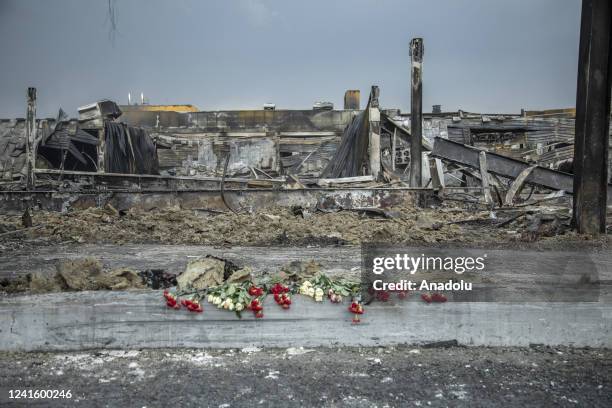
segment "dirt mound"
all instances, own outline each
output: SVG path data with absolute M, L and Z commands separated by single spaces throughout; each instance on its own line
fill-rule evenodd
M 67 291 L 106 290 L 122 290 L 147 288 L 146 274 L 127 268 L 119 268 L 111 270 L 104 270 L 100 261 L 94 258 L 84 258 L 73 260 L 63 261 L 57 264 L 56 272 L 50 276 L 40 273 L 30 274 L 9 279 L 5 279 L 0 282 L 0 289 L 8 293 L 24 292 L 29 291 L 36 293 Z
M 131 210 L 123 215 L 104 208 L 92 208 L 65 213 L 39 212 L 33 213 L 33 224 L 42 226 L 28 231 L 28 237 L 54 242 L 103 243 L 148 243 L 222 245 L 328 245 L 357 244 L 374 240 L 378 241 L 399 243 L 476 242 L 483 240 L 496 240 L 507 241 L 512 238 L 506 233 L 506 229 L 491 229 L 482 235 L 482 228 L 472 229 L 469 224 L 454 223 L 467 218 L 477 217 L 486 218 L 488 214 L 475 214 L 460 210 L 451 210 L 402 208 L 394 210 L 395 215 L 391 218 L 358 211 L 316 212 L 306 217 L 289 209 L 269 209 L 265 213 L 215 214 L 200 211 L 172 209 L 154 210 L 146 212 Z M 10 217 L 0 217 L 6 228 L 12 228 Z M 15 223 L 18 217 L 13 217 Z

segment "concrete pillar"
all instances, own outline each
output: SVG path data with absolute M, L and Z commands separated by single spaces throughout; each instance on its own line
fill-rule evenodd
M 424 48 L 422 38 L 414 38 L 411 42 L 410 46 L 411 66 L 411 132 L 410 177 L 410 187 L 422 187 L 422 122 L 423 118 L 422 111 L 422 65 Z
M 36 117 L 36 88 L 30 87 L 27 91 L 27 102 L 26 125 L 26 138 L 25 142 L 26 156 L 26 187 L 28 191 L 34 189 L 35 183 L 35 176 L 34 171 L 35 167 L 36 147 L 37 132 Z
M 607 177 L 610 109 L 610 95 L 612 84 L 612 54 L 610 50 L 612 33 L 612 3 L 608 0 L 583 0 L 582 8 L 577 89 L 574 158 L 574 224 L 578 232 L 595 235 L 606 232 Z

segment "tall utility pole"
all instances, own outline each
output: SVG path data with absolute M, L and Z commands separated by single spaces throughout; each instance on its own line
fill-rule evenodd
M 411 68 L 411 139 L 410 162 L 410 187 L 421 187 L 422 185 L 422 126 L 422 65 L 424 49 L 422 38 L 413 38 L 410 44 Z
M 610 96 L 612 84 L 612 54 L 610 50 L 612 33 L 612 2 L 608 0 L 583 0 L 582 5 L 576 109 L 576 121 L 574 155 L 574 224 L 579 233 L 597 234 L 606 232 L 607 187 L 607 173 L 609 140 Z
M 34 177 L 35 177 L 34 172 L 36 152 L 36 136 L 37 132 L 36 117 L 36 88 L 30 87 L 27 91 L 27 102 L 26 125 L 25 133 L 26 137 L 25 143 L 26 157 L 26 184 L 27 190 L 33 190 L 35 182 Z

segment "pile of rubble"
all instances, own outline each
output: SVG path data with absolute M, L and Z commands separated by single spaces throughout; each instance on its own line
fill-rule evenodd
M 39 272 L 0 280 L 0 290 L 7 293 L 26 292 L 38 293 L 68 291 L 111 290 L 144 289 L 149 288 L 155 289 L 164 288 L 176 285 L 176 277 L 161 270 L 154 270 L 136 271 L 130 268 L 123 267 L 111 269 L 105 268 L 98 259 L 89 257 L 79 259 L 62 261 L 57 263 L 55 272 L 51 275 Z
M 354 245 L 366 242 L 429 245 L 452 243 L 488 244 L 514 242 L 532 242 L 549 238 L 559 239 L 563 236 L 576 240 L 576 235 L 569 231 L 570 213 L 568 207 L 528 207 L 495 212 L 442 205 L 437 208 L 411 208 L 342 210 L 334 212 L 325 212 L 301 208 L 271 208 L 258 213 L 221 213 L 173 208 L 147 211 L 134 210 L 120 212 L 111 207 L 69 211 L 65 213 L 49 212 L 34 212 L 26 225 L 20 216 L 0 216 L 0 244 L 6 250 L 21 242 L 31 242 L 35 244 L 78 243 L 138 243 L 275 246 L 282 245 L 312 246 L 329 245 Z

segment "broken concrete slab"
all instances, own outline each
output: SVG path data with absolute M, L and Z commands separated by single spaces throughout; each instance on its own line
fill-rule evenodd
M 177 277 L 177 287 L 182 291 L 187 291 L 193 289 L 200 290 L 220 285 L 224 282 L 224 276 L 225 262 L 222 260 L 214 258 L 203 258 L 189 261 L 184 272 Z

